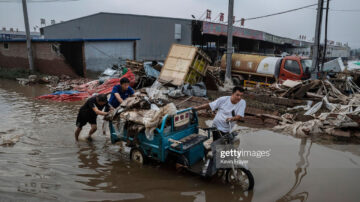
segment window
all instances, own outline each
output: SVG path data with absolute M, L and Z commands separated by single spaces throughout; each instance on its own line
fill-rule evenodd
M 3 43 L 4 49 L 9 49 L 9 44 L 7 43 Z
M 297 61 L 293 60 L 286 60 L 285 63 L 285 69 L 290 72 L 296 74 L 300 75 L 301 73 L 299 65 Z
M 303 66 L 303 71 L 307 71 L 306 70 L 307 67 L 310 72 L 311 72 L 315 71 L 312 69 L 312 60 L 308 59 L 303 59 L 302 61 L 301 59 L 302 68 Z
M 52 52 L 58 54 L 56 55 L 60 55 L 60 45 L 57 43 L 53 44 L 51 44 L 51 48 Z

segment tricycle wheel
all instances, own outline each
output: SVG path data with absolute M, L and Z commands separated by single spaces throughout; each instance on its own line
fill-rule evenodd
M 240 186 L 244 191 L 248 190 L 252 190 L 254 186 L 254 178 L 251 172 L 248 170 L 244 168 L 238 168 L 236 169 L 229 169 L 227 173 L 227 182 L 231 184 L 236 186 Z
M 144 164 L 146 160 L 146 156 L 144 154 L 141 149 L 137 148 L 132 148 L 130 152 L 130 159 L 135 162 L 142 165 L 143 164 Z
M 190 166 L 189 165 L 189 162 L 187 158 L 185 157 L 187 156 L 181 155 L 179 157 L 178 155 L 177 163 L 178 163 L 186 167 Z

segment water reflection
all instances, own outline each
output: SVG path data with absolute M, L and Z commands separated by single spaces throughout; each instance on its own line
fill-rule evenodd
M 294 172 L 295 176 L 295 180 L 294 184 L 286 194 L 278 200 L 276 201 L 281 202 L 285 202 L 297 200 L 301 201 L 305 201 L 308 199 L 309 193 L 306 191 L 298 193 L 294 193 L 301 183 L 303 179 L 307 174 L 307 168 L 308 168 L 310 164 L 308 159 L 309 157 L 312 144 L 312 141 L 305 138 L 302 138 L 300 142 L 299 151 L 298 153 L 299 157 L 299 161 L 296 165 L 297 167 L 295 171 Z M 310 143 L 307 149 L 306 148 L 308 140 Z
M 119 146 L 110 144 L 104 136 L 97 134 L 93 143 L 82 142 L 77 145 L 74 141 L 73 134 L 75 128 L 74 123 L 78 109 L 82 103 L 62 103 L 37 100 L 33 97 L 50 92 L 43 86 L 19 86 L 17 82 L 0 80 L 0 137 L 9 134 L 20 135 L 20 140 L 11 147 L 0 147 L 0 201 L 4 199 L 9 201 L 37 199 L 32 201 L 50 200 L 69 201 L 136 200 L 143 199 L 147 201 L 273 201 L 290 201 L 294 200 L 303 201 L 357 201 L 360 196 L 357 185 L 360 179 L 359 167 L 360 163 L 360 151 L 358 145 L 338 145 L 332 144 L 325 147 L 305 139 L 301 140 L 266 131 L 245 131 L 246 135 L 243 142 L 251 146 L 262 142 L 267 146 L 274 148 L 278 145 L 284 146 L 285 152 L 273 154 L 274 161 L 259 161 L 258 166 L 250 167 L 256 181 L 254 191 L 244 192 L 225 184 L 203 179 L 196 175 L 177 173 L 174 167 L 163 165 L 153 165 L 139 166 L 130 162 L 127 151 L 119 153 Z M 338 167 L 346 171 L 340 173 Z M 309 161 L 311 149 L 311 168 Z M 324 192 L 318 192 L 319 186 Z

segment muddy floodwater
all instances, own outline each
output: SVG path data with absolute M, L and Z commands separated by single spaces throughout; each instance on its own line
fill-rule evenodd
M 75 121 L 78 110 L 83 102 L 71 103 L 61 103 L 33 99 L 37 96 L 48 93 L 48 89 L 44 86 L 19 86 L 16 81 L 0 80 L 0 137 L 14 137 L 14 143 L 0 146 L 0 201 L 119 201 L 123 200 L 144 201 L 261 201 L 360 201 L 360 195 L 359 187 L 360 181 L 360 145 L 341 143 L 323 145 L 314 143 L 309 139 L 299 139 L 286 135 L 258 129 L 245 129 L 240 133 L 241 145 L 245 148 L 257 147 L 266 150 L 270 149 L 271 158 L 260 158 L 250 159 L 248 165 L 255 178 L 255 186 L 253 191 L 243 192 L 227 185 L 186 173 L 177 173 L 174 167 L 166 165 L 152 165 L 139 166 L 129 161 L 128 151 L 119 152 L 119 145 L 112 145 L 107 137 L 103 135 L 98 119 L 98 130 L 92 143 L 81 141 L 77 144 L 74 139 Z M 82 139 L 86 139 L 87 126 L 82 134 Z

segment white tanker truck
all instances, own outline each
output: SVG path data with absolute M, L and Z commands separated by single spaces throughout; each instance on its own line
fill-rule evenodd
M 275 82 L 282 82 L 289 79 L 292 80 L 302 80 L 309 79 L 312 71 L 311 68 L 313 62 L 309 59 L 297 56 L 274 57 L 268 56 L 257 55 L 247 54 L 238 54 L 236 53 L 232 55 L 232 79 L 235 85 L 253 85 L 255 84 L 268 85 Z M 226 65 L 226 55 L 223 55 L 221 62 L 221 68 L 225 73 Z

